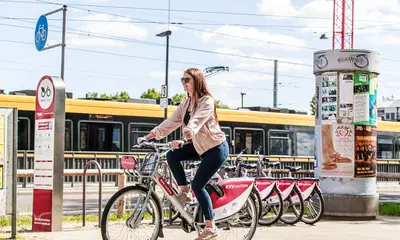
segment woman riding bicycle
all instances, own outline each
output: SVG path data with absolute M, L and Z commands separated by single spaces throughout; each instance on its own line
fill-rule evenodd
M 188 94 L 188 98 L 183 100 L 171 116 L 156 127 L 147 135 L 138 139 L 138 143 L 144 140 L 148 141 L 154 138 L 158 140 L 164 138 L 180 126 L 182 126 L 183 137 L 186 141 L 178 140 L 171 141 L 174 151 L 168 152 L 166 156 L 168 164 L 180 188 L 179 198 L 182 202 L 187 203 L 192 201 L 192 197 L 181 161 L 190 160 L 197 160 L 201 157 L 201 163 L 192 182 L 191 188 L 195 195 L 199 204 L 203 211 L 206 222 L 206 227 L 196 239 L 198 240 L 207 239 L 212 239 L 218 236 L 218 231 L 213 220 L 214 216 L 213 209 L 210 196 L 205 189 L 206 184 L 224 163 L 229 155 L 229 148 L 226 140 L 225 133 L 221 131 L 218 121 L 216 110 L 216 104 L 206 85 L 205 77 L 199 69 L 195 68 L 185 70 L 184 75 L 181 79 L 184 89 Z M 179 149 L 180 143 L 184 145 Z

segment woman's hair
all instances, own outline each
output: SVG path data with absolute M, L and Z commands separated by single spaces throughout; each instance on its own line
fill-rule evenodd
M 192 77 L 194 81 L 194 93 L 192 97 L 192 99 L 194 102 L 194 108 L 196 108 L 198 99 L 204 96 L 209 96 L 213 98 L 210 92 L 207 87 L 205 78 L 203 74 L 200 69 L 196 68 L 190 68 L 184 71 L 186 73 Z M 216 103 L 214 99 L 214 112 L 216 121 L 218 122 L 218 119 L 216 109 Z

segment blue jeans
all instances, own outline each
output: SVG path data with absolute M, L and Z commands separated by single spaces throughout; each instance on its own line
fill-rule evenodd
M 188 184 L 184 170 L 180 161 L 191 160 L 199 160 L 199 156 L 201 158 L 201 162 L 191 185 L 206 220 L 213 220 L 214 216 L 211 199 L 205 188 L 206 184 L 224 163 L 227 159 L 229 154 L 229 147 L 226 141 L 217 146 L 208 150 L 200 156 L 197 153 L 192 143 L 186 144 L 181 148 L 168 152 L 166 156 L 168 164 L 179 186 L 184 186 Z

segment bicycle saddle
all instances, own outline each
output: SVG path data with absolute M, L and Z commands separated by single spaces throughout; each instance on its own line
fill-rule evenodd
M 226 166 L 222 169 L 226 172 L 235 172 L 236 170 L 236 166 Z
M 257 168 L 257 164 L 241 164 L 241 168 L 242 167 L 249 170 L 250 169 L 256 169 Z
M 296 172 L 302 169 L 301 168 L 300 166 L 291 167 L 293 166 L 285 166 L 285 169 L 289 170 L 291 172 Z
M 281 162 L 266 162 L 265 161 L 264 166 L 269 167 L 273 167 L 281 164 L 279 163 Z
M 188 168 L 191 169 L 197 168 L 200 164 L 201 163 L 190 163 L 189 165 L 188 163 Z
M 262 160 L 265 161 L 269 161 L 269 158 L 265 157 L 264 156 Z

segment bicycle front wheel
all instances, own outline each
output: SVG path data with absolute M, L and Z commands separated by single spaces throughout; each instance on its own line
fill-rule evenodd
M 147 202 L 145 200 L 150 191 L 147 188 L 142 186 L 135 185 L 123 188 L 114 194 L 107 203 L 102 214 L 101 225 L 102 240 L 127 239 L 149 239 L 154 240 L 158 238 L 160 234 L 162 226 L 161 204 L 157 196 L 154 192 L 151 193 Z

